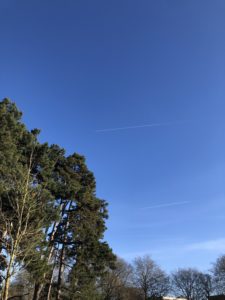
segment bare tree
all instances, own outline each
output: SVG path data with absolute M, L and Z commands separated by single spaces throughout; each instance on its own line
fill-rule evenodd
M 213 283 L 216 293 L 220 294 L 224 294 L 225 296 L 225 255 L 219 257 L 213 266 L 212 270 L 213 278 Z
M 157 264 L 148 256 L 143 256 L 145 257 L 139 257 L 134 260 L 134 264 L 133 283 L 135 287 L 141 290 L 145 300 L 149 299 L 150 298 L 165 296 L 169 290 L 169 279 L 165 272 L 161 270 Z
M 34 185 L 34 180 L 31 174 L 32 164 L 32 152 L 27 166 L 21 166 L 19 175 L 13 177 L 5 183 L 5 193 L 8 203 L 9 209 L 5 210 L 3 207 L 3 202 L 1 201 L 0 206 L 1 234 L 2 232 L 1 245 L 6 258 L 6 268 L 4 274 L 2 274 L 3 280 L 3 289 L 2 300 L 7 300 L 8 296 L 11 279 L 19 269 L 28 265 L 33 258 L 32 254 L 42 237 L 43 233 L 43 219 L 40 213 L 42 204 L 41 198 L 42 194 L 42 191 Z
M 105 300 L 112 299 L 128 299 L 128 295 L 129 291 L 128 290 L 130 286 L 132 271 L 132 266 L 123 260 L 117 257 L 117 261 L 115 263 L 115 268 L 113 269 L 109 269 L 100 280 L 100 288 L 102 291 Z
M 172 284 L 173 290 L 177 297 L 178 296 L 182 296 L 186 298 L 188 300 L 205 300 L 209 299 L 210 293 L 211 295 L 212 289 L 211 278 L 209 274 L 204 274 L 195 269 L 189 268 L 187 269 L 180 269 L 172 274 Z
M 203 273 L 199 272 L 198 278 L 197 283 L 198 281 L 197 288 L 198 292 L 197 295 L 197 299 L 202 300 L 208 300 L 212 293 L 213 292 L 212 277 L 208 274 Z

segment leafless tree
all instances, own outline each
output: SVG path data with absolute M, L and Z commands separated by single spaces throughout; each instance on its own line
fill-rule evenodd
M 224 294 L 225 296 L 225 255 L 219 257 L 213 266 L 212 270 L 213 278 L 213 282 L 216 293 L 220 294 Z
M 21 172 L 20 176 L 15 176 L 5 184 L 5 188 L 7 196 L 7 200 L 11 208 L 10 213 L 1 208 L 3 204 L 0 201 L 0 217 L 1 239 L 1 243 L 2 251 L 5 255 L 6 259 L 6 267 L 5 271 L 2 275 L 3 279 L 3 289 L 2 300 L 7 300 L 8 296 L 11 279 L 15 274 L 22 267 L 26 268 L 29 263 L 33 259 L 31 255 L 38 243 L 41 239 L 43 234 L 42 227 L 43 229 L 43 220 L 40 215 L 41 207 L 41 190 L 35 187 L 31 174 L 32 162 L 32 153 L 31 155 L 29 164 L 25 167 L 21 168 Z
M 211 295 L 212 289 L 211 278 L 209 274 L 204 274 L 195 269 L 189 268 L 187 269 L 180 269 L 172 274 L 172 284 L 173 290 L 177 297 L 178 296 L 182 296 L 186 298 L 188 300 L 205 300 L 209 299 L 210 293 Z
M 173 289 L 174 291 L 177 296 L 183 296 L 187 298 L 187 300 L 192 300 L 194 296 L 195 282 L 196 278 L 195 276 L 197 271 L 193 269 L 179 269 L 179 270 L 173 273 L 172 276 L 172 283 Z
M 101 288 L 102 291 L 104 295 L 104 299 L 125 299 L 123 300 L 128 299 L 128 290 L 130 286 L 131 277 L 132 273 L 132 269 L 131 265 L 127 263 L 123 260 L 119 258 L 117 258 L 117 260 L 115 264 L 115 268 L 107 271 L 101 280 L 100 284 Z
M 143 296 L 145 300 L 157 297 L 165 296 L 169 290 L 169 279 L 165 272 L 161 270 L 157 264 L 148 256 L 143 256 L 145 257 L 139 257 L 134 260 L 134 264 L 133 281 L 134 286 L 142 291 Z
M 197 292 L 198 290 L 197 296 L 196 298 L 200 300 L 208 300 L 211 295 L 213 291 L 212 278 L 209 274 L 199 272 L 198 277 L 197 283 L 198 281 L 197 288 Z

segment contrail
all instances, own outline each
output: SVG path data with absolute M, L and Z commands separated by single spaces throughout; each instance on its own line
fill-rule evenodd
M 113 128 L 99 129 L 95 131 L 98 133 L 110 132 L 117 131 L 133 129 L 136 129 L 150 127 L 154 127 L 167 126 L 171 125 L 180 124 L 184 123 L 191 122 L 191 120 L 180 120 L 182 121 L 177 121 L 165 122 L 157 123 L 147 124 L 131 126 L 119 127 Z
M 178 202 L 174 202 L 164 203 L 156 205 L 154 205 L 142 208 L 143 209 L 155 209 L 167 207 L 176 206 L 187 204 L 191 203 L 189 202 L 191 201 L 182 201 Z

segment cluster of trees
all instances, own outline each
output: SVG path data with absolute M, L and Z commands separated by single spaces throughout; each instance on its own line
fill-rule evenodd
M 32 300 L 50 299 L 63 300 L 122 300 L 157 299 L 170 293 L 177 296 L 181 296 L 189 300 L 207 300 L 212 293 L 225 294 L 225 255 L 219 258 L 210 274 L 204 274 L 194 269 L 180 269 L 169 276 L 148 256 L 136 258 L 133 264 L 129 264 L 115 256 L 108 244 L 104 241 L 105 221 L 108 217 L 107 204 L 104 200 L 97 198 L 95 193 L 96 185 L 94 176 L 87 168 L 84 157 L 76 153 L 66 156 L 64 149 L 56 145 L 49 145 L 38 141 L 39 129 L 29 131 L 21 120 L 22 114 L 10 100 L 5 99 L 0 102 L 0 299 L 5 300 L 9 299 Z
M 169 294 L 179 298 L 183 298 L 187 300 L 208 300 L 213 295 L 224 295 L 225 299 L 225 255 L 218 258 L 216 262 L 213 265 L 212 269 L 209 273 L 205 273 L 193 268 L 179 269 L 168 275 L 148 256 L 140 257 L 135 259 L 132 265 L 128 264 L 122 260 L 117 260 L 115 269 L 110 271 L 107 277 L 104 278 L 104 284 L 102 284 L 102 291 L 104 291 L 104 299 L 125 300 L 148 300 L 159 300 L 168 295 Z
M 95 190 L 96 186 L 94 176 L 87 168 L 84 157 L 76 153 L 66 156 L 65 151 L 57 145 L 49 145 L 38 141 L 39 129 L 29 131 L 21 121 L 22 113 L 17 109 L 16 105 L 6 98 L 0 102 L 0 291 L 2 300 L 7 300 L 12 294 L 12 284 L 27 280 L 26 289 L 30 289 L 26 293 L 32 294 L 32 300 L 53 298 L 57 299 L 95 299 L 95 286 L 97 278 L 101 277 L 107 268 L 113 268 L 115 257 L 107 243 L 103 239 L 105 228 L 105 221 L 108 215 L 107 210 L 107 203 L 103 200 L 96 197 Z
M 225 255 L 217 259 L 210 273 L 203 273 L 193 268 L 179 269 L 168 276 L 149 256 L 137 257 L 131 265 L 122 259 L 117 258 L 113 267 L 106 268 L 104 273 L 97 277 L 95 283 L 92 287 L 92 291 L 88 290 L 83 294 L 77 292 L 78 299 L 119 300 L 162 300 L 164 296 L 171 295 L 179 299 L 194 300 L 210 300 L 212 295 L 225 295 Z M 30 281 L 29 275 L 27 271 L 19 275 L 13 283 L 12 288 L 14 294 L 20 294 L 22 290 L 24 295 L 23 300 L 31 299 L 33 285 Z M 64 294 L 60 299 L 67 299 Z M 65 288 L 70 285 L 64 282 Z M 73 299 L 72 294 L 67 298 Z M 47 299 L 43 295 L 41 299 Z M 55 299 L 54 294 L 52 294 L 52 298 Z

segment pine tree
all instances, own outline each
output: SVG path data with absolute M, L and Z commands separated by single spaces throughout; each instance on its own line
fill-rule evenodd
M 95 194 L 96 185 L 94 175 L 87 168 L 84 157 L 75 153 L 67 157 L 64 150 L 56 145 L 50 146 L 46 143 L 42 144 L 38 142 L 39 130 L 29 131 L 21 121 L 22 114 L 10 100 L 4 99 L 0 104 L 0 238 L 0 285 L 2 278 L 3 284 L 2 300 L 7 299 L 11 278 L 21 269 L 27 269 L 34 284 L 33 300 L 37 300 L 44 297 L 49 300 L 51 295 L 55 294 L 56 299 L 61 299 L 69 293 L 81 294 L 84 300 L 86 291 L 94 289 L 96 281 L 105 268 L 113 264 L 115 258 L 107 243 L 102 240 L 105 229 L 105 220 L 108 216 L 107 209 L 107 203 L 103 200 L 97 198 Z M 66 277 L 68 282 L 64 282 Z
M 61 189 L 61 200 L 60 204 L 61 210 L 61 219 L 57 226 L 54 236 L 55 256 L 54 262 L 53 276 L 54 270 L 57 274 L 56 285 L 56 299 L 61 299 L 62 292 L 62 288 L 65 283 L 63 280 L 66 269 L 69 274 L 70 287 L 76 292 L 78 287 L 87 289 L 87 285 L 93 284 L 96 278 L 106 266 L 114 261 L 114 256 L 106 243 L 101 241 L 105 229 L 105 218 L 107 217 L 106 202 L 95 197 L 95 180 L 93 175 L 86 166 L 84 157 L 77 154 L 73 154 L 65 159 L 61 165 L 60 174 L 61 182 L 66 182 L 65 189 Z M 50 295 L 50 291 L 53 281 L 48 290 L 48 298 Z

